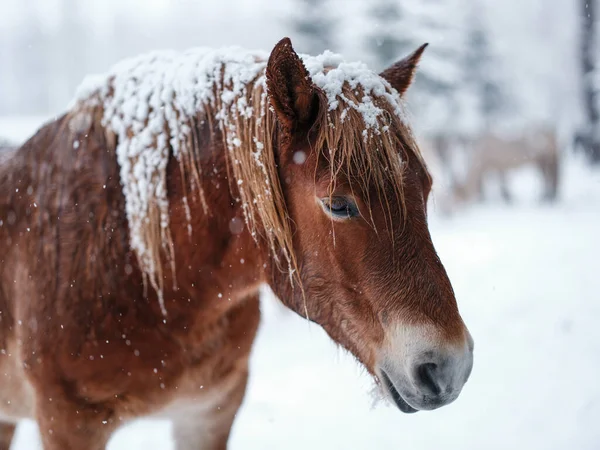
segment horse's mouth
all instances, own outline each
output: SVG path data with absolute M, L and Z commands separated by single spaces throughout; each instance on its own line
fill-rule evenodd
M 385 387 L 391 396 L 394 401 L 396 405 L 402 412 L 407 413 L 414 413 L 418 411 L 418 410 L 410 406 L 402 397 L 384 370 L 381 370 L 382 377 Z

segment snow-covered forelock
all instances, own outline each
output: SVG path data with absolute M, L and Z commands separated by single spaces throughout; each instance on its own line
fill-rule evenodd
M 337 109 L 341 101 L 345 107 L 353 108 L 361 114 L 365 125 L 367 129 L 376 128 L 379 124 L 378 120 L 385 112 L 374 104 L 374 98 L 385 98 L 390 105 L 395 107 L 396 114 L 401 118 L 403 117 L 402 103 L 399 95 L 385 80 L 368 68 L 367 64 L 360 62 L 345 62 L 342 56 L 326 50 L 323 54 L 316 56 L 300 55 L 315 85 L 322 89 L 327 98 L 330 111 Z M 353 91 L 360 87 L 363 95 L 361 101 L 357 103 L 343 96 L 343 88 L 346 82 Z

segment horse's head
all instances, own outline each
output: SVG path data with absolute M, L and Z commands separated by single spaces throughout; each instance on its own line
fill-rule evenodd
M 293 233 L 293 250 L 302 286 L 282 295 L 282 301 L 300 314 L 320 324 L 332 338 L 353 353 L 381 383 L 385 392 L 402 411 L 431 410 L 452 402 L 459 394 L 471 371 L 473 342 L 460 316 L 451 284 L 432 243 L 427 224 L 426 203 L 431 186 L 430 177 L 401 112 L 401 97 L 409 86 L 424 46 L 379 75 L 367 71 L 364 66 L 351 64 L 323 70 L 327 58 L 299 58 L 288 39 L 284 39 L 273 50 L 267 66 L 267 82 L 269 97 L 279 128 L 275 151 L 282 190 Z

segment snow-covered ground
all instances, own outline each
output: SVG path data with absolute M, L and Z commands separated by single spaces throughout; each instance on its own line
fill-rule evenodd
M 592 450 L 600 448 L 600 207 L 600 172 L 593 173 L 571 157 L 563 176 L 562 199 L 556 206 L 540 206 L 534 201 L 537 177 L 526 170 L 516 175 L 512 181 L 521 194 L 515 205 L 507 207 L 497 202 L 465 209 L 448 219 L 432 214 L 431 230 L 437 248 L 453 282 L 463 317 L 475 339 L 475 363 L 472 377 L 455 403 L 436 411 L 405 415 L 383 403 L 373 405 L 371 380 L 349 355 L 336 348 L 319 328 L 277 308 L 269 294 L 265 295 L 263 324 L 253 352 L 251 378 L 247 396 L 236 422 L 231 440 L 231 449 L 439 449 L 462 449 Z M 109 450 L 173 449 L 167 422 L 140 421 L 120 430 L 109 443 Z M 40 448 L 34 423 L 24 422 L 19 428 L 13 450 L 34 450 Z M 33 130 L 30 123 L 0 120 L 0 136 L 20 139 Z

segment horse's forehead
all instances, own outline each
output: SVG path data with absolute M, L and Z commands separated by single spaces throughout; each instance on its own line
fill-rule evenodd
M 381 125 L 381 117 L 391 113 L 396 115 L 400 118 L 404 117 L 400 95 L 390 86 L 388 82 L 361 62 L 345 62 L 341 56 L 328 52 L 315 57 L 302 55 L 303 62 L 313 82 L 325 95 L 328 105 L 328 111 L 343 115 L 347 111 L 354 111 L 360 114 L 367 129 L 375 129 Z

